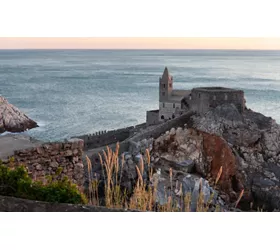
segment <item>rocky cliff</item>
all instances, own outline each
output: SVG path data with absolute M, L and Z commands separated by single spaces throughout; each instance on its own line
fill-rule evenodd
M 210 134 L 225 141 L 227 143 L 226 147 L 230 149 L 232 157 L 225 157 L 221 164 L 223 165 L 229 162 L 231 158 L 235 161 L 234 166 L 230 169 L 235 169 L 236 175 L 234 179 L 230 179 L 233 191 L 238 191 L 244 187 L 245 191 L 243 199 L 243 204 L 244 208 L 248 207 L 250 203 L 258 207 L 261 207 L 269 211 L 280 208 L 280 151 L 280 127 L 273 119 L 251 110 L 246 109 L 244 113 L 240 114 L 234 105 L 222 105 L 213 110 L 209 111 L 205 116 L 193 116 L 193 128 L 203 133 Z M 211 148 L 218 149 L 216 143 L 211 143 L 206 146 L 206 152 Z M 211 165 L 216 165 L 213 161 Z
M 161 170 L 161 179 L 166 180 L 165 188 L 176 190 L 175 184 L 170 188 L 169 177 L 169 169 L 173 168 L 174 180 L 183 183 L 186 189 L 194 193 L 196 185 L 201 178 L 212 187 L 216 189 L 219 196 L 228 207 L 234 207 L 241 193 L 244 193 L 238 207 L 243 210 L 260 209 L 271 211 L 280 209 L 280 126 L 271 118 L 248 109 L 241 114 L 234 105 L 227 104 L 216 107 L 202 116 L 194 113 L 186 122 L 185 127 L 176 126 L 159 137 L 141 140 L 131 153 L 132 157 L 126 156 L 127 162 L 125 169 L 129 174 L 127 179 L 133 180 L 136 175 L 133 159 L 137 164 L 137 160 L 147 147 L 151 149 L 152 168 Z M 217 185 L 215 185 L 215 179 L 222 166 L 222 174 Z M 206 196 L 210 189 L 206 188 Z M 139 152 L 134 152 L 137 147 Z M 220 206 L 224 204 L 219 201 Z M 186 182 L 186 178 L 191 180 Z
M 37 123 L 29 118 L 17 108 L 9 103 L 8 102 L 5 98 L 0 96 L 0 133 L 2 133 L 6 131 L 11 132 L 22 132 L 33 128 L 38 127 Z

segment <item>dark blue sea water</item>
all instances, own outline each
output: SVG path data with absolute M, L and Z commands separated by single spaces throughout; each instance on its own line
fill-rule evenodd
M 222 86 L 239 88 L 245 91 L 248 107 L 273 118 L 280 122 L 280 51 L 247 51 L 183 50 L 28 50 L 0 50 L 0 95 L 6 96 L 7 100 L 26 113 L 30 117 L 39 123 L 40 127 L 29 131 L 28 134 L 36 138 L 44 140 L 60 140 L 77 135 L 91 133 L 101 130 L 107 130 L 145 122 L 146 110 L 158 108 L 158 80 L 167 65 L 174 78 L 174 87 L 180 89 L 188 89 L 198 86 Z

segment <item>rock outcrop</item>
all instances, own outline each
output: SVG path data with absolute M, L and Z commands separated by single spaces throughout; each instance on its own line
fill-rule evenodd
M 233 181 L 234 187 L 237 191 L 244 186 L 243 208 L 248 208 L 250 202 L 257 207 L 271 211 L 280 208 L 280 188 L 280 126 L 273 119 L 251 110 L 246 109 L 242 115 L 238 112 L 234 105 L 222 105 L 210 111 L 204 116 L 193 116 L 193 127 L 198 130 L 208 134 L 214 135 L 224 139 L 227 143 L 234 157 L 227 157 L 227 161 L 235 161 L 237 175 Z M 216 147 L 215 143 L 209 143 L 206 148 Z
M 5 98 L 0 96 L 0 133 L 2 133 L 6 131 L 11 132 L 22 132 L 33 128 L 38 127 L 37 123 L 29 118 L 17 108 L 9 103 L 8 102 Z
M 203 115 L 193 115 L 190 122 L 191 126 L 188 128 L 174 128 L 154 140 L 152 158 L 160 160 L 154 162 L 155 168 L 161 168 L 163 173 L 166 173 L 171 166 L 168 162 L 178 163 L 188 161 L 194 161 L 194 167 L 190 174 L 195 174 L 209 181 L 209 184 L 213 186 L 216 178 L 221 167 L 222 167 L 222 174 L 219 180 L 217 187 L 219 194 L 227 204 L 234 204 L 243 190 L 243 196 L 239 204 L 242 210 L 249 210 L 253 207 L 270 211 L 280 210 L 280 126 L 273 119 L 251 110 L 247 109 L 241 114 L 234 105 L 227 104 L 219 106 Z M 180 176 L 186 176 L 188 172 L 181 166 L 180 171 L 176 168 L 175 177 Z

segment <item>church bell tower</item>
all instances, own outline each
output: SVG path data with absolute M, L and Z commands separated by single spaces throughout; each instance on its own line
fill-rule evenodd
M 165 67 L 162 77 L 159 78 L 159 103 L 164 102 L 168 101 L 168 100 L 171 95 L 173 87 L 173 77 L 170 75 L 169 74 L 167 67 Z

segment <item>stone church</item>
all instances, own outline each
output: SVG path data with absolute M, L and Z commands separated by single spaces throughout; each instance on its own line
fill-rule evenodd
M 244 93 L 242 90 L 238 90 L 229 88 L 217 87 L 206 87 L 194 88 L 191 90 L 183 90 L 173 89 L 173 78 L 166 67 L 164 70 L 162 77 L 159 78 L 159 109 L 147 111 L 147 125 L 153 125 L 173 119 L 183 114 L 183 113 L 191 110 L 202 114 L 206 112 L 210 109 L 226 103 L 231 103 L 235 105 L 238 110 L 242 113 L 245 108 L 245 104 Z

